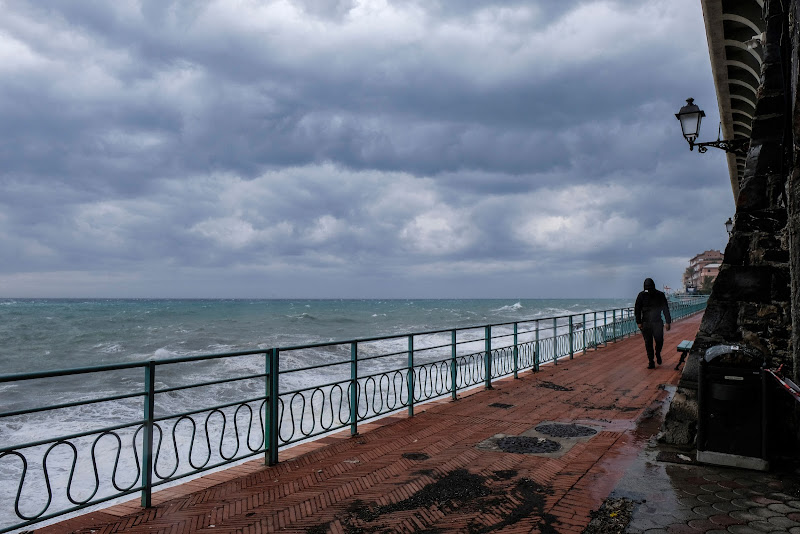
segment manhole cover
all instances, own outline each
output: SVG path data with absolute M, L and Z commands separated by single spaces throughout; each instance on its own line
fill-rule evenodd
M 429 457 L 430 456 L 425 453 L 403 453 L 402 456 L 403 458 L 411 460 L 420 461 L 428 459 Z
M 553 437 L 558 437 L 567 438 L 592 436 L 596 434 L 597 430 L 589 427 L 575 424 L 542 424 L 534 428 L 535 430 L 543 434 Z
M 515 405 L 500 403 L 493 403 L 488 406 L 490 407 L 500 408 L 507 409 L 512 407 Z
M 524 454 L 539 453 L 550 453 L 558 451 L 561 447 L 559 443 L 547 439 L 523 436 L 509 436 L 498 440 L 497 445 L 502 451 L 510 453 L 520 453 Z

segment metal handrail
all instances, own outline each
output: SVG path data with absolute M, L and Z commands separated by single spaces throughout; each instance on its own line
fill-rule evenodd
M 614 309 L 515 321 L 256 350 L 0 376 L 0 385 L 23 387 L 83 374 L 96 381 L 115 378 L 117 373 L 142 372 L 143 378 L 137 390 L 94 398 L 67 399 L 57 404 L 16 408 L 0 413 L 0 423 L 7 421 L 23 426 L 38 425 L 48 432 L 46 421 L 30 421 L 29 416 L 73 418 L 80 408 L 115 410 L 112 424 L 80 425 L 69 435 L 40 437 L 27 443 L 0 443 L 0 474 L 16 467 L 16 479 L 0 480 L 0 487 L 16 487 L 12 523 L 0 502 L 0 534 L 138 492 L 143 506 L 151 505 L 152 488 L 261 454 L 270 466 L 278 461 L 278 449 L 345 428 L 357 435 L 359 423 L 405 409 L 413 417 L 415 404 L 447 396 L 457 400 L 459 391 L 482 386 L 491 390 L 494 379 L 553 364 L 637 333 L 632 307 Z M 242 374 L 182 383 L 184 368 L 195 369 L 199 362 L 227 361 L 247 357 L 246 365 L 260 367 Z M 335 359 L 317 365 L 279 369 L 283 358 L 321 349 Z M 690 303 L 670 302 L 673 320 L 704 310 L 706 298 L 696 298 Z M 124 423 L 122 412 L 135 413 L 139 396 L 145 409 Z M 38 500 L 29 489 L 36 482 L 45 487 Z M 211 397 L 224 402 L 201 406 L 198 399 Z M 374 347 L 381 342 L 397 343 L 388 350 Z M 156 387 L 157 375 L 163 383 Z

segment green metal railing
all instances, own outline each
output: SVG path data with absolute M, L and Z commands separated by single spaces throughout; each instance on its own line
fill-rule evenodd
M 455 401 L 459 391 L 476 387 L 492 388 L 493 379 L 512 376 L 591 350 L 634 334 L 637 329 L 630 307 L 507 323 L 249 351 L 35 373 L 0 376 L 0 388 L 17 402 L 0 412 L 0 425 L 15 432 L 3 433 L 0 445 L 0 488 L 15 488 L 8 499 L 0 497 L 0 532 L 6 532 L 139 492 L 143 506 L 150 506 L 153 488 L 262 454 L 269 465 L 277 463 L 279 448 L 344 428 L 357 435 L 359 423 L 404 409 L 413 417 L 416 404 L 449 395 Z M 706 298 L 670 303 L 673 320 L 704 310 Z M 74 420 L 74 433 L 59 435 L 55 427 Z M 59 403 L 38 405 L 29 399 L 58 398 Z M 31 432 L 36 438 L 24 441 Z M 303 366 L 308 361 L 322 362 Z

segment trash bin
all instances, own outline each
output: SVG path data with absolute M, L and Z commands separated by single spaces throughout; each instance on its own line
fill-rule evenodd
M 697 460 L 705 463 L 760 470 L 766 470 L 770 467 L 767 458 L 767 438 L 766 385 L 764 370 L 768 363 L 762 353 L 754 349 L 738 345 L 718 345 L 708 349 L 700 362 L 698 378 L 698 397 Z

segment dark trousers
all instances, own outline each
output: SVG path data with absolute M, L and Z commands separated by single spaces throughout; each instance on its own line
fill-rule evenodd
M 642 324 L 642 333 L 649 362 L 653 363 L 655 355 L 661 355 L 664 340 L 663 323 L 659 322 L 646 322 Z M 654 347 L 654 341 L 655 343 L 655 350 Z

